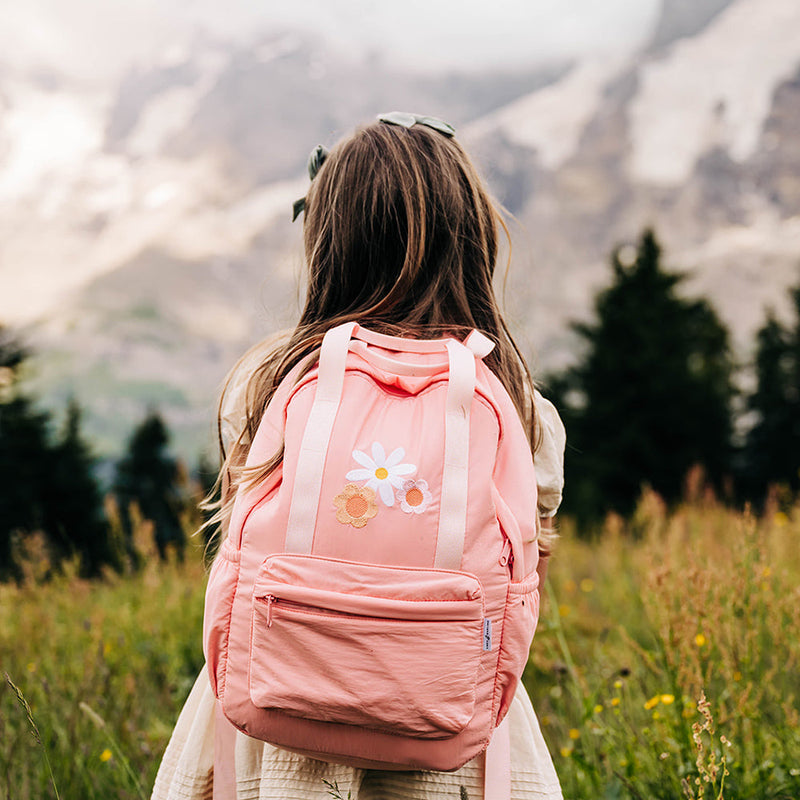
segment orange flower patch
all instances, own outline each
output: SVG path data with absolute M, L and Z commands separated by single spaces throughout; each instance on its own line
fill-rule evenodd
M 378 510 L 375 491 L 368 487 L 362 487 L 352 483 L 348 483 L 340 494 L 335 497 L 333 502 L 337 509 L 336 520 L 343 524 L 349 524 L 357 528 L 363 528 L 370 519 L 376 516 Z

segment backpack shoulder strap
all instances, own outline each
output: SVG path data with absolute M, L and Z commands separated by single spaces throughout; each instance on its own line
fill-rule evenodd
M 507 714 L 495 729 L 484 755 L 484 800 L 511 800 L 511 759 L 510 732 L 508 716 Z
M 340 403 L 349 344 L 356 322 L 349 322 L 331 329 L 326 333 L 321 347 L 315 398 L 304 432 L 299 453 L 286 534 L 285 552 L 312 553 L 314 530 L 322 484 L 325 459 L 335 419 Z M 297 476 L 304 476 L 304 480 L 298 480 Z
M 486 356 L 494 349 L 495 345 L 488 337 L 476 329 L 473 329 L 464 341 L 464 345 L 473 352 L 475 356 L 482 359 Z
M 475 356 L 471 350 L 455 340 L 448 340 L 447 347 L 449 362 L 449 372 L 445 421 L 445 447 L 436 553 L 434 566 L 441 569 L 460 569 L 463 552 L 466 527 L 468 484 L 470 417 L 476 378 Z

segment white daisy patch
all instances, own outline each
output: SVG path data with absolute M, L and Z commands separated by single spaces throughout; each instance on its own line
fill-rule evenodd
M 362 468 L 349 471 L 346 476 L 348 480 L 355 481 L 367 480 L 366 486 L 376 491 L 386 506 L 393 506 L 395 501 L 395 490 L 402 488 L 405 477 L 413 474 L 416 470 L 416 466 L 409 463 L 400 463 L 405 455 L 404 448 L 396 448 L 387 457 L 384 447 L 376 441 L 372 446 L 372 457 L 360 450 L 354 450 L 352 454 L 354 459 Z

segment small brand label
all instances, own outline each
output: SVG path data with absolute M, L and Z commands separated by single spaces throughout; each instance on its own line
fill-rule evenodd
M 488 618 L 484 618 L 483 625 L 483 651 L 491 651 L 492 647 L 492 639 L 491 620 Z

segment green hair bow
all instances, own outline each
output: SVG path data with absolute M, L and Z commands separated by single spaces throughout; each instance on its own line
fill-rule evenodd
M 455 128 L 447 122 L 435 117 L 419 115 L 411 113 L 394 111 L 378 115 L 377 119 L 382 122 L 393 125 L 401 126 L 409 129 L 416 124 L 423 125 L 439 132 L 448 137 L 453 137 L 455 134 Z

